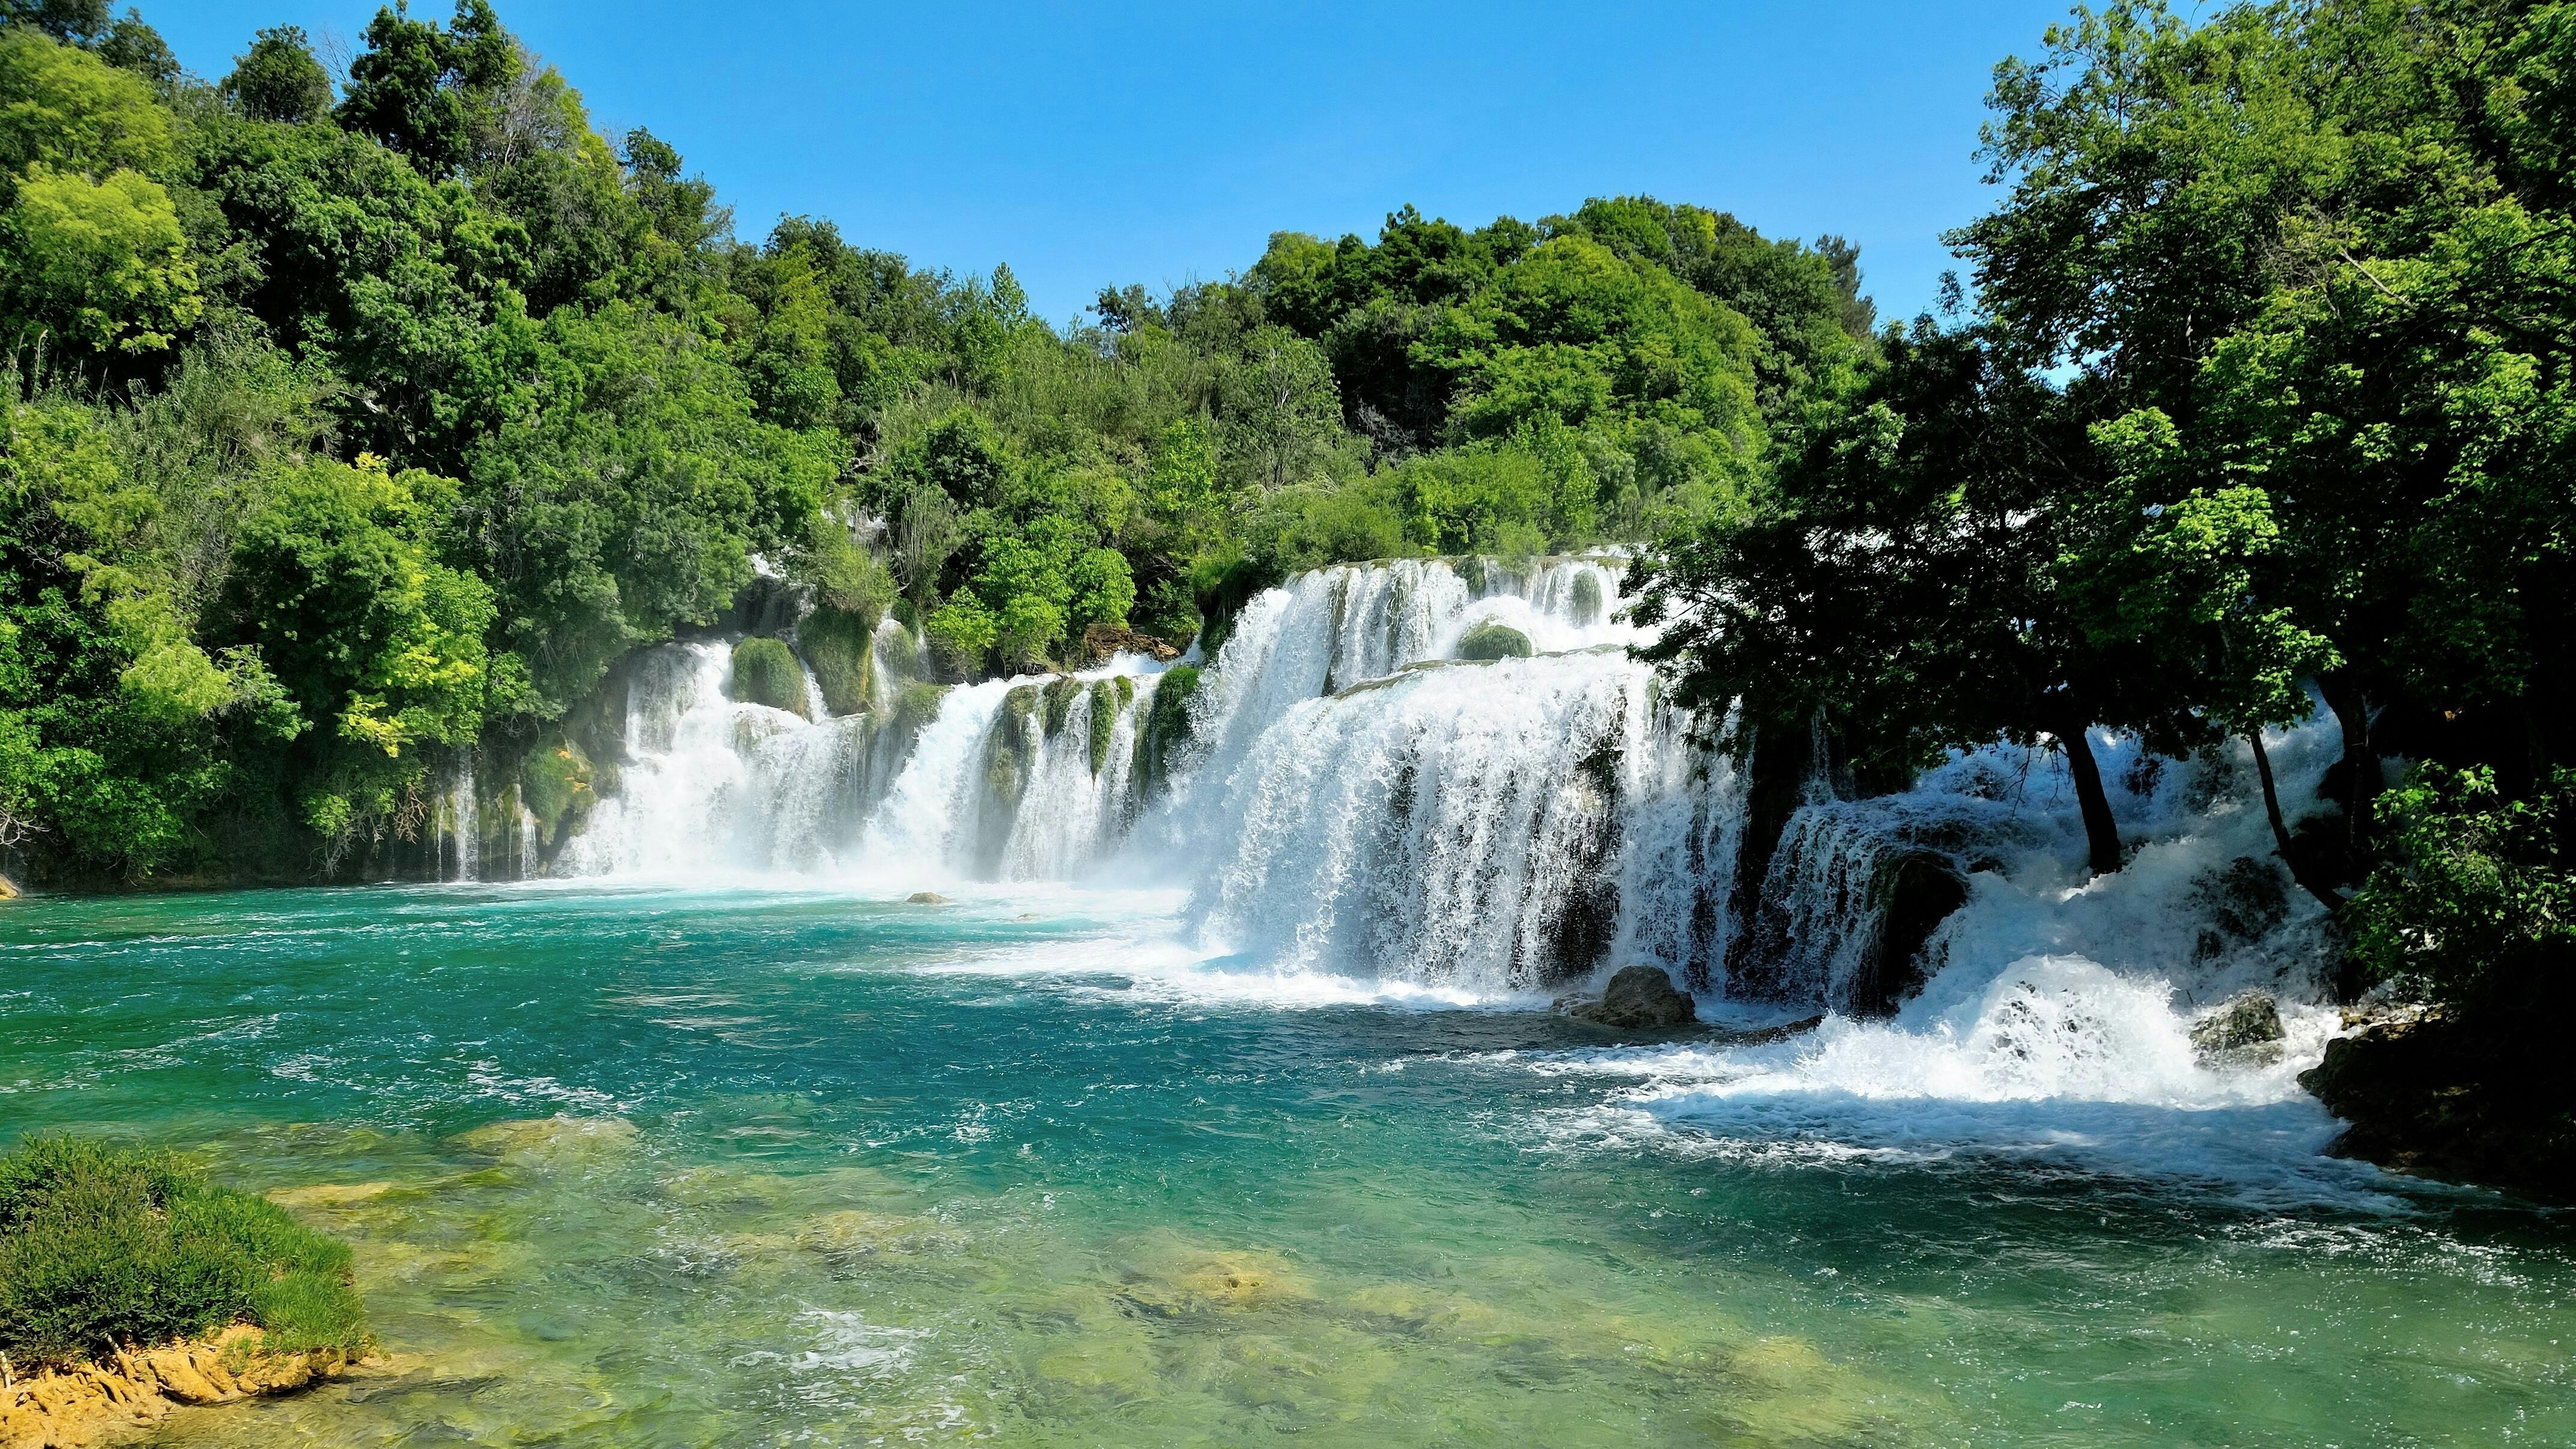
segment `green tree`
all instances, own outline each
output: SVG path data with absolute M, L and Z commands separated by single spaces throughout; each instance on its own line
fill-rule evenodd
M 175 155 L 175 135 L 169 111 L 157 103 L 144 80 L 26 28 L 0 29 L 0 171 L 20 176 L 37 164 L 99 180 L 121 170 L 158 175 L 169 168 Z
M 459 0 L 453 18 L 446 28 L 390 7 L 379 10 L 363 34 L 364 51 L 352 62 L 349 91 L 337 110 L 341 124 L 405 154 L 433 178 L 451 175 L 477 161 L 501 124 L 504 95 L 520 77 L 521 55 L 487 0 Z
M 306 124 L 329 115 L 335 97 L 330 76 L 315 56 L 303 29 L 291 25 L 258 30 L 249 49 L 236 58 L 234 69 L 220 82 L 219 93 L 255 120 L 294 124 Z

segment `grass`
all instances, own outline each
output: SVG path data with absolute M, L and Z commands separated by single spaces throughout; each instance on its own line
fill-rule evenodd
M 349 1247 L 301 1225 L 274 1203 L 210 1183 L 169 1155 L 59 1136 L 30 1139 L 0 1159 L 0 1351 L 16 1362 L 64 1364 L 205 1334 L 239 1321 L 260 1327 L 267 1347 L 286 1352 L 334 1349 L 357 1354 L 370 1344 L 362 1305 L 353 1287 Z

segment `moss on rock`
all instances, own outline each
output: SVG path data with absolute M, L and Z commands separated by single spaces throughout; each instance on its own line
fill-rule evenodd
M 1063 729 L 1069 717 L 1073 701 L 1083 693 L 1084 687 L 1081 681 L 1068 677 L 1061 677 L 1051 681 L 1043 687 L 1044 715 L 1044 727 L 1046 735 L 1051 738 Z
M 939 716 L 939 705 L 948 698 L 948 685 L 914 682 L 894 692 L 894 727 L 917 735 Z
M 1598 623 L 1601 617 L 1604 600 L 1598 574 L 1587 568 L 1576 574 L 1571 589 L 1571 599 L 1575 624 L 1587 627 Z
M 1090 691 L 1090 711 L 1088 724 L 1089 768 L 1095 778 L 1102 772 L 1110 752 L 1117 718 L 1126 701 L 1120 692 L 1110 681 L 1104 680 L 1092 685 Z
M 580 833 L 599 797 L 599 782 L 594 765 L 578 744 L 559 734 L 539 741 L 522 762 L 520 773 L 520 801 L 535 821 L 540 851 L 550 857 L 570 837 Z
M 1149 785 L 1164 775 L 1170 755 L 1188 740 L 1190 727 L 1189 702 L 1201 686 L 1202 670 L 1192 666 L 1176 666 L 1162 673 L 1136 739 L 1136 774 L 1140 782 Z
M 766 637 L 752 637 L 737 643 L 732 654 L 731 693 L 738 702 L 756 704 L 804 715 L 806 706 L 802 671 L 794 653 L 783 640 Z
M 1521 631 L 1495 621 L 1488 620 L 1473 627 L 1462 637 L 1457 652 L 1458 659 L 1470 661 L 1490 661 L 1510 657 L 1529 657 L 1533 652 L 1530 640 Z
M 816 608 L 797 626 L 797 645 L 815 677 L 826 710 L 833 715 L 854 715 L 870 707 L 873 684 L 873 636 L 877 621 L 865 612 L 839 609 L 827 605 Z

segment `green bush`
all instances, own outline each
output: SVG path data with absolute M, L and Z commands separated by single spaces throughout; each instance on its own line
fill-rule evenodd
M 2469 1011 L 2526 1012 L 2576 991 L 2576 817 L 2576 770 L 2560 770 L 2530 799 L 2506 799 L 2485 768 L 2456 772 L 2427 764 L 2379 802 L 2378 817 L 2388 854 L 2351 904 L 2355 956 L 2375 981 L 2414 977 L 2435 1000 Z
M 304 1227 L 266 1200 L 207 1183 L 168 1156 L 69 1138 L 37 1138 L 0 1157 L 0 1352 L 19 1362 L 62 1363 L 108 1355 L 124 1345 L 151 1346 L 245 1322 L 261 1327 L 270 1346 L 290 1353 L 323 1348 L 360 1353 L 369 1343 L 346 1246 Z
M 799 714 L 805 713 L 803 673 L 793 652 L 783 640 L 755 636 L 736 645 L 732 657 L 732 696 L 739 702 L 759 704 Z
M 550 851 L 560 846 L 563 839 L 580 832 L 599 797 L 594 765 L 578 744 L 567 737 L 551 733 L 540 738 L 525 759 L 520 773 L 521 799 L 536 822 L 542 847 Z
M 1458 647 L 1458 659 L 1473 661 L 1490 661 L 1508 657 L 1529 657 L 1533 651 L 1530 640 L 1521 631 L 1495 621 L 1488 620 L 1473 627 L 1463 636 Z

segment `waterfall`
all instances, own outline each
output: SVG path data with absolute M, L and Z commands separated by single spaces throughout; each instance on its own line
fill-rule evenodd
M 1620 558 L 1416 560 L 1322 568 L 1253 597 L 1187 694 L 1152 660 L 1124 655 L 1083 672 L 937 687 L 920 637 L 889 619 L 869 639 L 867 709 L 830 718 L 808 669 L 808 717 L 730 698 L 730 644 L 661 645 L 631 666 L 618 783 L 549 867 L 556 874 L 682 877 L 785 872 L 886 894 L 970 882 L 1104 882 L 1175 889 L 1182 942 L 1196 956 L 1491 999 L 1551 990 L 1632 962 L 1655 962 L 1703 994 L 1792 1011 L 1886 1012 L 1908 1002 L 1981 1000 L 2014 961 L 2080 959 L 2127 979 L 2169 978 L 2192 1001 L 2238 983 L 2299 990 L 2322 956 L 2316 912 L 2286 891 L 2236 757 L 2158 762 L 2110 735 L 2095 740 L 2134 859 L 2116 876 L 2087 881 L 2080 821 L 2056 756 L 2004 745 L 1959 754 L 1901 795 L 1840 800 L 1822 778 L 1790 821 L 1758 887 L 1734 899 L 1746 793 L 1731 763 L 1692 744 L 1691 720 L 1663 702 L 1651 670 L 1629 658 Z M 2311 788 L 2333 756 L 2330 724 L 2281 733 L 2273 752 L 2288 794 Z M 1463 637 L 1489 622 L 1519 630 L 1532 654 L 1484 662 L 1457 659 Z
M 620 789 L 597 806 L 583 831 L 566 844 L 555 867 L 562 874 L 690 875 L 715 869 L 827 871 L 848 851 L 859 822 L 883 795 L 903 752 L 902 734 L 876 713 L 810 720 L 792 712 L 729 699 L 730 647 L 719 643 L 664 645 L 643 654 L 629 680 Z M 823 714 L 809 675 L 808 712 Z
M 438 821 L 439 845 L 437 878 L 443 881 L 471 882 L 480 879 L 480 825 L 473 756 L 469 752 L 460 759 L 441 804 Z

